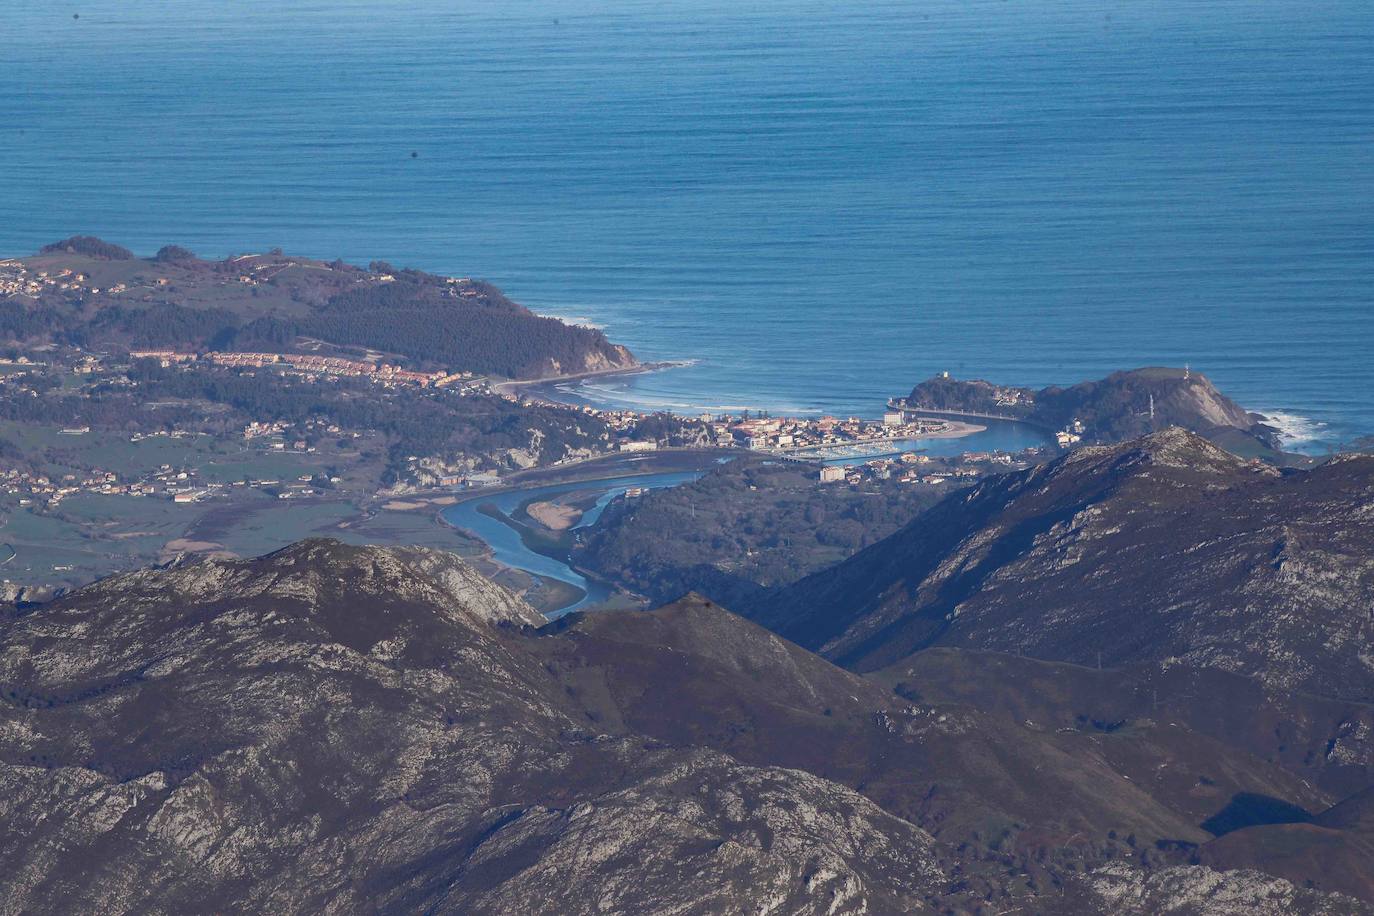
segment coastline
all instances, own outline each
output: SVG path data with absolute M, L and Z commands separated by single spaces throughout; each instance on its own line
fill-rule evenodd
M 560 396 L 559 387 L 568 383 L 598 378 L 630 377 L 692 365 L 695 360 L 681 359 L 638 364 L 634 366 L 523 380 L 509 380 L 491 385 L 497 394 L 515 397 L 524 396 L 541 403 L 565 406 L 582 406 L 585 402 L 566 395 Z M 985 432 L 988 426 L 957 420 L 947 420 L 950 428 L 914 438 L 895 440 L 879 439 L 853 443 L 857 445 L 870 445 L 885 442 L 913 442 L 961 438 Z M 946 411 L 928 411 L 943 417 L 960 417 L 972 420 L 982 419 L 1008 423 L 1024 423 L 1032 428 L 1043 429 L 1037 423 L 1016 418 Z M 673 411 L 663 411 L 681 416 Z M 624 410 L 635 410 L 627 406 Z
M 961 438 L 987 431 L 988 426 L 956 420 L 949 420 L 949 428 L 905 441 L 913 441 L 917 442 L 927 439 L 942 439 Z
M 519 380 L 509 380 L 493 384 L 491 389 L 498 394 L 514 397 L 525 396 L 537 401 L 567 406 L 571 404 L 576 406 L 576 402 L 560 399 L 554 393 L 560 385 L 590 379 L 640 375 L 690 365 L 691 360 L 667 360 L 648 363 L 640 363 L 630 366 Z
M 920 447 L 904 448 L 900 446 L 915 445 L 926 441 L 959 439 L 986 432 L 987 426 L 955 420 L 947 420 L 947 428 L 917 436 L 895 438 L 879 437 L 851 440 L 838 444 L 820 444 L 797 448 L 789 448 L 777 450 L 742 450 L 747 453 L 765 456 L 779 455 L 824 463 L 830 459 L 823 457 L 808 458 L 813 453 L 821 453 L 848 448 L 861 449 L 888 446 L 887 450 L 864 455 L 867 461 L 911 451 L 921 451 Z

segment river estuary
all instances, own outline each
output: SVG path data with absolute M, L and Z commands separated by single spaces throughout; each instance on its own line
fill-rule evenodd
M 595 504 L 585 511 L 572 531 L 593 527 L 608 504 L 631 488 L 654 489 L 676 486 L 700 478 L 704 470 L 686 470 L 651 473 L 632 473 L 596 480 L 583 480 L 516 488 L 474 497 L 443 509 L 442 516 L 447 523 L 472 534 L 489 546 L 494 561 L 511 568 L 571 585 L 581 593 L 581 597 L 567 606 L 548 612 L 551 618 L 603 604 L 617 591 L 613 585 L 583 574 L 558 557 L 542 553 L 526 542 L 516 524 L 531 524 L 527 519 L 515 520 L 521 506 L 533 500 L 548 500 L 570 491 L 601 492 Z M 896 444 L 896 451 L 919 450 L 935 456 L 947 456 L 969 451 L 1003 450 L 1012 451 L 1045 444 L 1046 436 L 1025 424 L 988 422 L 982 431 L 960 438 L 915 440 Z M 871 456 L 834 458 L 823 463 L 850 464 L 871 460 Z
M 703 474 L 699 470 L 646 474 L 636 474 L 591 481 L 578 481 L 510 490 L 474 498 L 446 508 L 442 513 L 445 521 L 478 537 L 490 547 L 493 560 L 509 567 L 572 585 L 583 594 L 575 603 L 547 613 L 552 618 L 603 603 L 615 592 L 614 587 L 600 580 L 585 576 L 562 560 L 536 551 L 523 540 L 519 531 L 509 523 L 521 505 L 531 500 L 546 500 L 571 491 L 602 491 L 594 506 L 587 510 L 572 531 L 594 525 L 608 504 L 632 487 L 647 489 L 669 487 L 695 480 Z

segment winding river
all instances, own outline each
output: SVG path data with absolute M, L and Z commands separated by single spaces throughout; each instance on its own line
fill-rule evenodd
M 509 520 L 523 503 L 532 500 L 545 500 L 570 491 L 602 491 L 594 506 L 586 511 L 573 531 L 594 525 L 611 501 L 633 487 L 648 489 L 669 487 L 695 480 L 703 474 L 700 470 L 619 476 L 602 480 L 578 481 L 516 489 L 473 498 L 443 509 L 442 515 L 449 524 L 474 534 L 489 546 L 494 560 L 506 566 L 569 584 L 582 592 L 582 597 L 574 603 L 546 613 L 552 618 L 605 602 L 615 591 L 614 587 L 600 580 L 584 576 L 560 559 L 540 553 L 526 544 L 517 530 L 505 521 L 490 514 L 494 511 Z

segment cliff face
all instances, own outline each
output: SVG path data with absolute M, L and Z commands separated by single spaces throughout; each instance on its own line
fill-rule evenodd
M 1273 431 L 1219 391 L 1203 374 L 1182 369 L 1147 368 L 1114 373 L 1104 379 L 1085 382 L 1066 388 L 1052 386 L 1041 390 L 995 385 L 981 380 L 961 381 L 938 376 L 916 386 L 906 401 L 912 408 L 992 414 L 1031 421 L 1053 429 L 1063 429 L 1076 419 L 1084 425 L 1087 440 L 1110 443 L 1141 436 L 1175 425 L 1212 439 L 1239 432 L 1267 447 L 1278 447 Z
M 573 615 L 541 629 L 529 607 L 443 554 L 310 541 L 258 560 L 190 563 L 113 578 L 0 622 L 0 812 L 5 912 L 351 911 L 490 913 L 969 913 L 991 904 L 1029 912 L 1098 913 L 1139 892 L 1162 906 L 1235 899 L 1296 913 L 1369 912 L 1359 901 L 1263 875 L 1182 866 L 1216 803 L 1191 791 L 1205 771 L 1219 798 L 1253 789 L 1319 809 L 1332 800 L 1274 765 L 1187 727 L 1130 730 L 1105 754 L 1094 733 L 1046 729 L 961 700 L 914 698 L 934 680 L 895 694 L 694 596 L 655 611 Z
M 639 363 L 625 346 L 608 343 L 602 336 L 592 346 L 563 359 L 548 356 L 533 369 L 524 374 L 530 378 L 553 378 L 561 376 L 614 371 L 635 368 Z
M 1368 548 L 1374 541 L 1374 458 L 1351 456 L 1308 471 L 1284 472 L 1244 462 L 1184 430 L 1172 429 L 1117 446 L 1082 448 L 1049 465 L 992 479 L 964 493 L 955 494 L 885 541 L 776 595 L 758 618 L 788 637 L 859 671 L 882 667 L 928 645 L 965 646 L 1093 665 L 1173 660 L 1255 676 L 1278 686 L 1368 701 L 1374 699 L 1374 663 L 1365 650 L 1374 631 L 1374 563 Z
M 1035 394 L 1036 414 L 1054 425 L 1066 424 L 1076 417 L 1082 420 L 1093 438 L 1109 442 L 1141 436 L 1170 426 L 1177 426 L 1204 435 L 1226 428 L 1261 434 L 1253 417 L 1221 392 L 1202 373 L 1166 368 L 1148 368 L 1115 373 L 1101 380 L 1085 382 L 1066 388 L 1045 388 Z

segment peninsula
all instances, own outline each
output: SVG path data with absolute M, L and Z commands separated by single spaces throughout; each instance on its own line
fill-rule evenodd
M 1102 379 L 1084 382 L 1068 387 L 1051 386 L 1039 390 L 995 384 L 984 380 L 956 380 L 944 372 L 917 385 L 906 398 L 892 399 L 890 406 L 908 416 L 935 415 L 1001 419 L 1033 424 L 1055 434 L 1062 447 L 1084 442 L 1115 443 L 1173 426 L 1183 427 L 1246 457 L 1283 458 L 1277 429 L 1267 424 L 1262 416 L 1248 412 L 1218 390 L 1206 376 L 1187 368 L 1150 367 L 1113 373 Z
M 441 369 L 520 380 L 635 367 L 638 362 L 626 348 L 610 343 L 600 331 L 541 317 L 508 299 L 492 284 L 465 277 L 444 277 L 375 260 L 365 267 L 283 254 L 280 250 L 208 261 L 179 246 L 166 245 L 150 258 L 139 258 L 121 246 L 91 236 L 76 236 L 44 247 L 37 256 L 0 261 L 0 336 L 34 346 L 78 342 L 90 350 L 150 349 L 309 352 L 338 356 L 388 354 L 419 370 Z

